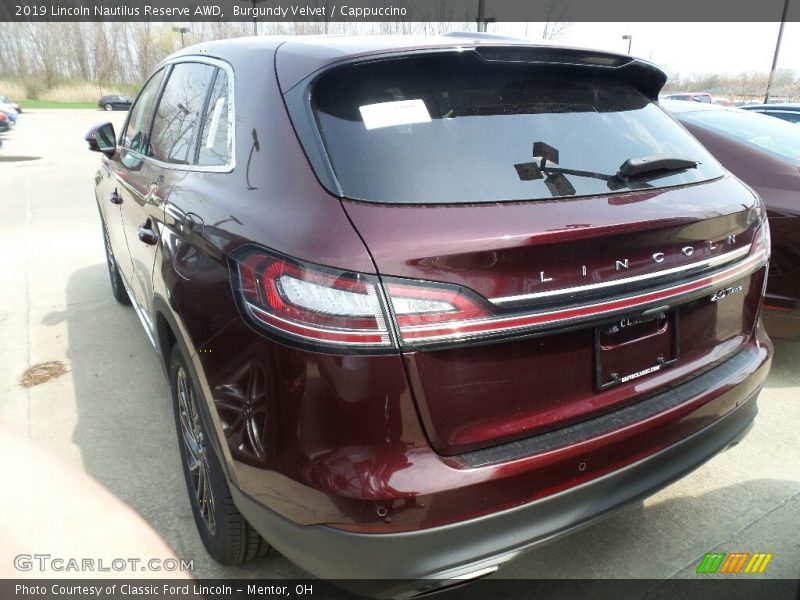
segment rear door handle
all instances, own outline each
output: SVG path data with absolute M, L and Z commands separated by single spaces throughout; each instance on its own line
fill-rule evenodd
M 152 226 L 152 222 L 149 218 L 138 228 L 138 238 L 146 244 L 151 245 L 155 245 L 158 241 L 158 237 L 157 233 L 153 230 Z
M 117 205 L 122 204 L 123 200 L 121 196 L 119 194 L 116 189 L 113 192 L 109 193 L 109 194 L 108 198 L 110 202 Z

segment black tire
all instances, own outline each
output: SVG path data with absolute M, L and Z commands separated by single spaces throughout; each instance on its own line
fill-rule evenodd
M 235 565 L 265 554 L 271 547 L 245 519 L 234 504 L 224 472 L 209 440 L 206 427 L 199 409 L 200 398 L 181 349 L 176 345 L 170 354 L 170 380 L 174 413 L 182 466 L 192 510 L 198 532 L 209 554 L 217 561 L 226 565 Z
M 113 111 L 113 105 L 109 103 L 106 103 L 104 106 L 104 110 L 107 111 Z
M 126 290 L 119 272 L 115 258 L 110 243 L 104 221 L 101 214 L 101 222 L 103 233 L 105 253 L 106 253 L 107 265 L 113 296 L 117 302 L 123 305 L 130 305 L 131 301 Z

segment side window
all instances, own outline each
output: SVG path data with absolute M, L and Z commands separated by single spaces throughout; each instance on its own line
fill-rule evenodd
M 180 63 L 174 66 L 166 85 L 156 112 L 151 138 L 149 155 L 160 161 L 179 164 L 192 164 L 194 156 L 194 141 L 208 90 L 215 68 L 207 64 L 195 63 Z
M 222 69 L 218 69 L 214 84 L 202 123 L 201 133 L 199 140 L 198 159 L 197 164 L 207 166 L 220 166 L 228 163 L 231 150 L 230 145 L 231 139 L 228 116 L 230 98 L 227 73 Z
M 164 76 L 163 69 L 150 79 L 139 95 L 130 112 L 126 128 L 121 139 L 121 147 L 142 154 L 147 154 L 147 146 L 148 130 L 152 115 L 154 104 Z

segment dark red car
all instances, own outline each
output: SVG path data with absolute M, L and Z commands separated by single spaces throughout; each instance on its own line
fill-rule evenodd
M 772 249 L 764 309 L 764 319 L 768 332 L 774 337 L 795 337 L 800 334 L 800 129 L 795 124 L 753 112 L 736 109 L 713 110 L 708 107 L 665 101 L 664 106 L 729 170 L 756 191 L 766 203 L 771 231 Z
M 169 57 L 144 86 L 118 139 L 109 123 L 89 132 L 90 147 L 105 154 L 95 182 L 114 296 L 133 303 L 171 381 L 185 476 L 198 529 L 211 555 L 228 564 L 251 558 L 271 545 L 316 576 L 339 579 L 375 578 L 361 589 L 382 596 L 421 592 L 490 573 L 525 550 L 597 519 L 676 480 L 741 438 L 754 420 L 757 396 L 769 369 L 772 348 L 759 320 L 770 243 L 765 211 L 759 199 L 655 104 L 666 75 L 652 64 L 623 55 L 462 37 L 424 38 L 257 38 L 199 44 Z

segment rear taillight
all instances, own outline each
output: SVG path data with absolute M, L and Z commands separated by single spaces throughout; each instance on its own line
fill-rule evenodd
M 241 300 L 245 311 L 254 323 L 293 342 L 305 342 L 315 347 L 375 350 L 395 347 L 379 293 L 377 278 L 367 275 L 340 271 L 299 262 L 268 253 L 260 249 L 244 248 L 237 252 L 234 257 Z
M 401 280 L 386 278 L 384 283 L 402 344 L 408 347 L 419 345 L 420 343 L 445 338 L 456 341 L 463 337 L 462 333 L 465 327 L 476 322 L 484 322 L 493 316 L 491 304 L 470 291 L 463 288 L 429 282 Z M 473 337 L 475 333 L 471 332 L 468 336 Z
M 455 286 L 439 286 L 435 283 L 421 282 L 408 283 L 390 279 L 385 281 L 385 288 L 390 299 L 397 324 L 401 332 L 421 325 L 440 324 L 454 322 L 481 317 L 491 316 L 486 302 Z
M 406 350 L 511 337 L 588 322 L 598 322 L 618 314 L 631 314 L 700 297 L 719 287 L 747 276 L 767 263 L 770 250 L 769 228 L 765 220 L 756 231 L 747 256 L 713 272 L 686 281 L 657 284 L 650 290 L 614 297 L 581 301 L 579 294 L 568 303 L 547 308 L 523 307 L 516 310 L 504 309 L 468 289 L 451 284 L 377 276 L 336 270 L 283 257 L 258 247 L 246 246 L 233 254 L 235 272 L 234 276 L 243 310 L 254 324 L 280 336 L 291 343 L 308 345 L 318 350 L 387 351 L 400 348 Z
M 301 262 L 255 247 L 240 248 L 233 256 L 236 282 L 242 307 L 252 323 L 293 343 L 299 343 L 323 350 L 350 350 L 377 351 L 398 348 L 392 323 L 393 318 L 405 346 L 414 346 L 418 327 L 425 331 L 432 327 L 445 327 L 450 335 L 464 322 L 491 316 L 490 304 L 478 296 L 462 288 L 433 283 L 390 279 L 383 282 L 392 307 L 389 311 L 379 280 L 376 276 L 337 270 Z

